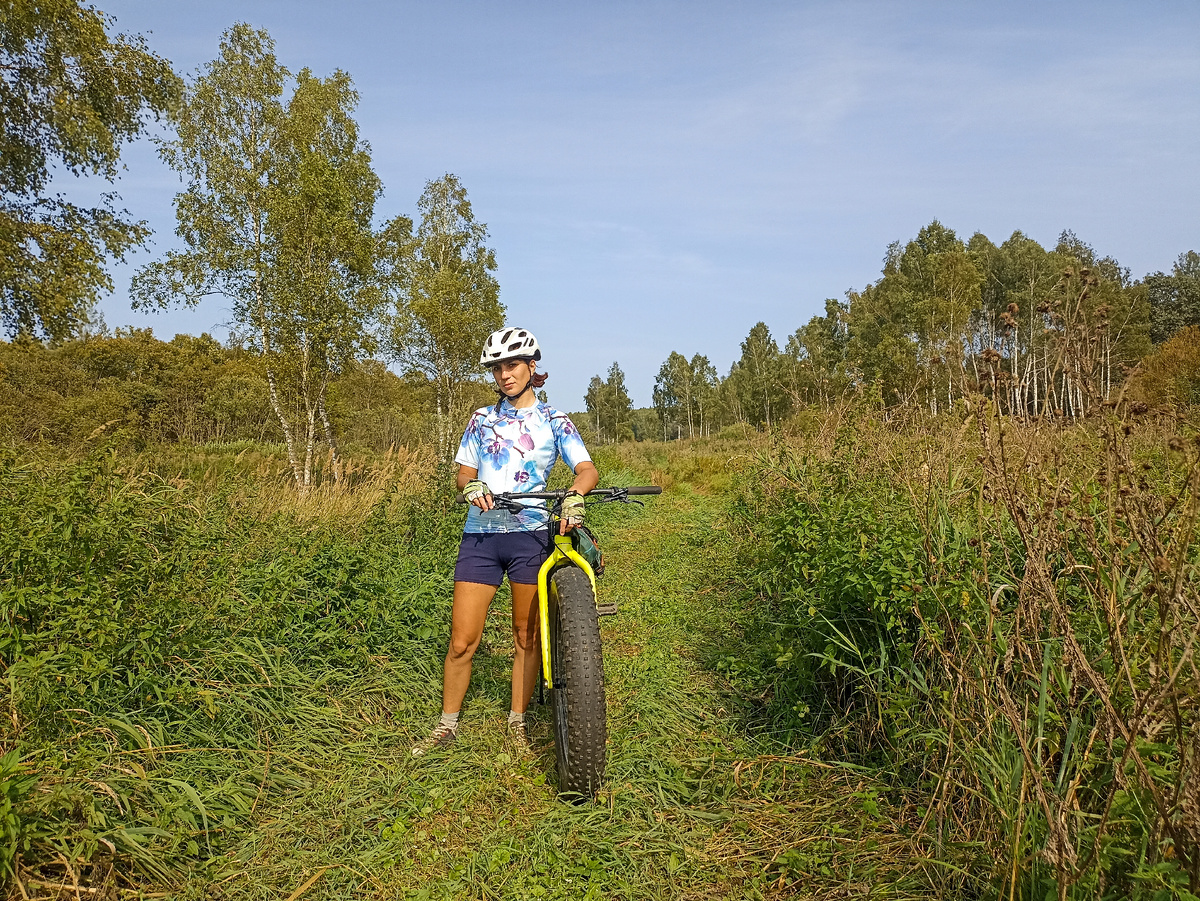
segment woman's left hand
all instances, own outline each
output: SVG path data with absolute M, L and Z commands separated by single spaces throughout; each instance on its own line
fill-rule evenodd
M 568 494 L 562 503 L 560 513 L 560 535 L 564 535 L 576 527 L 583 525 L 585 513 L 585 505 L 583 497 L 578 494 Z

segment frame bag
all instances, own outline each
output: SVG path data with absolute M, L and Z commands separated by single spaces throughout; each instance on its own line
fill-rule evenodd
M 573 548 L 587 561 L 595 576 L 599 577 L 603 573 L 605 566 L 605 560 L 594 532 L 585 526 L 578 526 L 571 533 Z

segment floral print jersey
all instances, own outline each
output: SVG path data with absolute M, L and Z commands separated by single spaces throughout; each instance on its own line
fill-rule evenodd
M 555 461 L 561 457 L 572 471 L 581 463 L 591 459 L 577 430 L 567 415 L 539 402 L 532 407 L 517 409 L 506 399 L 499 405 L 479 409 L 472 414 L 455 458 L 456 463 L 476 469 L 479 477 L 493 493 L 542 491 Z M 531 500 L 526 503 L 527 509 L 518 514 L 498 509 L 486 512 L 470 505 L 464 533 L 496 533 L 547 529 L 549 516 L 543 500 Z

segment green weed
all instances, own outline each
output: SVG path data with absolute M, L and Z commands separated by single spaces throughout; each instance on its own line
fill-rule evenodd
M 997 897 L 1191 897 L 1200 881 L 1191 795 L 1180 787 L 1194 780 L 1195 711 L 1200 705 L 1195 658 L 1195 524 L 1197 463 L 1190 444 L 1174 437 L 1175 464 L 1161 452 L 1167 436 L 1115 417 L 1067 431 L 1004 421 L 982 405 L 963 423 L 948 419 L 874 424 L 851 411 L 830 441 L 819 432 L 775 443 L 733 498 L 745 595 L 755 610 L 741 636 L 726 643 L 713 660 L 737 691 L 752 727 L 790 751 L 805 747 L 868 771 L 922 810 L 916 832 L 927 839 L 929 860 L 945 872 L 976 872 L 975 890 Z
M 338 696 L 370 685 L 378 703 L 427 682 L 440 652 L 454 533 L 443 499 L 410 500 L 385 493 L 354 517 L 311 520 L 294 510 L 266 513 L 253 501 L 254 488 L 228 480 L 203 496 L 191 485 L 171 485 L 152 475 L 121 472 L 108 457 L 71 464 L 50 464 L 9 455 L 0 460 L 0 651 L 5 667 L 3 839 L 7 862 L 17 854 L 27 868 L 58 860 L 73 880 L 107 854 L 129 862 L 146 876 L 162 881 L 211 859 L 271 793 L 305 778 L 270 750 L 291 730 L 343 729 Z M 383 663 L 391 657 L 412 661 L 402 668 Z

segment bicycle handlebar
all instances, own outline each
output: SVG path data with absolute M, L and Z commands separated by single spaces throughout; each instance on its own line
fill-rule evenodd
M 589 498 L 596 497 L 602 500 L 616 496 L 635 495 L 660 495 L 663 489 L 659 486 L 632 486 L 627 488 L 595 488 L 584 497 Z M 560 500 L 565 498 L 569 489 L 562 489 L 551 491 L 527 492 L 506 492 L 492 495 L 503 500 L 515 500 L 524 498 L 536 500 Z M 463 504 L 468 503 L 465 497 L 461 492 L 456 495 L 456 503 Z

